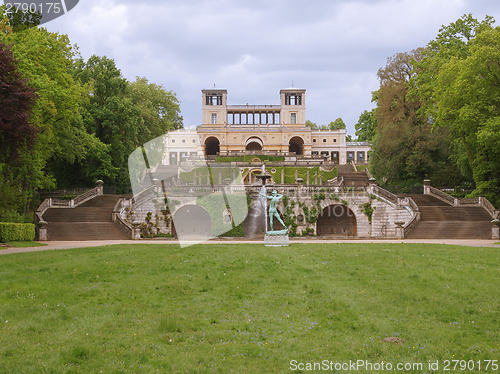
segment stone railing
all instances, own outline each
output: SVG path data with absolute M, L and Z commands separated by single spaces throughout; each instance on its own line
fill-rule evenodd
M 466 206 L 475 206 L 484 208 L 490 215 L 492 219 L 496 219 L 500 217 L 500 209 L 496 209 L 487 198 L 481 196 L 474 198 L 466 198 L 462 199 L 454 197 L 448 194 L 447 193 L 429 185 L 429 183 L 425 184 L 424 181 L 424 194 L 428 194 L 437 198 L 455 207 Z
M 411 215 L 411 219 L 407 222 L 404 225 L 402 221 L 399 223 L 395 223 L 398 225 L 397 229 L 402 231 L 402 238 L 406 237 L 406 236 L 415 226 L 420 220 L 420 214 L 421 214 L 417 205 L 411 197 L 400 197 L 374 184 L 369 187 L 372 194 L 388 203 L 393 206 L 397 209 L 404 209 L 408 211 Z
M 79 206 L 85 202 L 103 194 L 103 190 L 102 186 L 98 186 L 76 197 L 72 200 L 73 202 L 73 207 Z
M 480 206 L 481 206 L 489 212 L 493 220 L 494 219 L 500 219 L 500 209 L 495 209 L 495 208 L 487 198 L 483 197 L 479 197 L 479 202 Z
M 400 205 L 400 198 L 394 194 L 376 185 L 370 185 L 371 193 L 380 198 L 394 205 Z
M 480 200 L 482 198 L 476 197 L 478 198 L 467 198 L 459 199 L 459 205 L 464 206 L 479 206 L 481 205 Z
M 160 199 L 164 196 L 169 198 L 208 195 L 214 193 L 222 192 L 230 194 L 235 193 L 257 193 L 262 189 L 262 185 L 228 184 L 200 185 L 188 185 L 166 186 L 164 194 L 159 185 L 158 187 L 152 186 L 144 190 L 133 197 L 132 202 L 133 206 L 137 207 L 156 199 Z M 270 189 L 275 189 L 280 193 L 292 196 L 312 196 L 316 194 L 338 194 L 345 195 L 349 194 L 356 195 L 362 195 L 367 194 L 368 190 L 366 187 L 354 187 L 296 184 L 273 184 L 266 186 Z
M 112 216 L 112 221 L 114 222 L 118 221 L 118 222 L 129 234 L 130 238 L 133 238 L 133 229 L 131 224 L 124 220 L 121 213 L 124 208 L 124 202 L 128 200 L 129 199 L 124 198 L 120 198 L 115 205 L 113 209 Z
M 45 199 L 40 205 L 35 212 L 35 223 L 38 223 L 39 221 L 43 221 L 43 215 L 50 207 L 51 200 L 49 199 Z
M 405 197 L 405 198 L 400 201 L 409 208 L 408 210 L 412 215 L 411 220 L 404 225 L 403 224 L 404 236 L 405 238 L 409 232 L 413 229 L 420 220 L 421 216 L 420 210 L 419 209 L 417 205 L 411 197 Z
M 375 179 L 374 178 L 370 172 L 369 172 L 368 168 L 365 168 L 364 170 L 369 180 L 371 179 Z
M 428 194 L 433 196 L 453 206 L 457 206 L 456 201 L 460 200 L 458 199 L 457 199 L 450 195 L 436 188 L 429 185 L 430 186 L 424 186 L 424 194 Z
M 42 217 L 47 210 L 51 208 L 73 208 L 95 197 L 103 194 L 103 185 L 102 181 L 97 181 L 98 186 L 92 189 L 87 191 L 71 200 L 65 200 L 51 197 L 44 200 L 37 209 L 35 213 L 39 220 L 43 220 Z
M 38 240 L 46 241 L 48 237 L 47 236 L 47 222 L 43 220 L 43 216 L 46 211 L 51 208 L 73 208 L 95 197 L 103 194 L 103 182 L 99 180 L 95 188 L 85 192 L 75 198 L 70 200 L 66 200 L 54 198 L 46 198 L 40 205 L 35 212 L 35 223 L 37 231 Z
M 150 186 L 148 188 L 133 196 L 132 201 L 133 206 L 140 206 L 149 201 L 150 201 L 155 198 L 156 194 L 156 190 L 155 186 Z

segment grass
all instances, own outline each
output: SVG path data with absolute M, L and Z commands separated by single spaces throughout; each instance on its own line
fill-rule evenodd
M 31 241 L 13 241 L 6 243 L 6 244 L 11 247 L 36 247 L 49 245 L 46 243 L 42 243 Z
M 173 244 L 125 245 L 6 255 L 0 256 L 0 372 L 143 373 L 283 373 L 290 372 L 290 360 L 304 362 L 366 360 L 371 362 L 414 363 L 441 362 L 439 373 L 443 372 L 443 360 L 459 359 L 498 360 L 500 349 L 499 249 L 422 244 L 315 244 L 303 243 L 284 248 L 265 247 L 260 244 L 238 244 L 198 245 L 182 249 Z M 383 343 L 385 336 L 402 338 L 402 344 Z

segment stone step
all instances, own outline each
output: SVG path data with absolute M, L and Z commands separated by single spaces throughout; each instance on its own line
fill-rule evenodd
M 491 217 L 485 209 L 481 207 L 462 207 L 440 206 L 420 206 L 419 209 L 421 213 L 421 221 L 483 221 L 487 222 L 491 221 Z
M 425 222 L 419 222 L 413 230 L 407 234 L 406 238 L 411 239 L 491 239 L 491 224 L 488 222 L 440 221 L 429 221 Z
M 102 195 L 94 198 L 80 205 L 76 208 L 75 209 L 82 207 L 103 207 L 110 208 L 112 209 L 120 198 L 122 196 L 116 195 Z
M 115 195 L 100 195 L 74 208 L 52 208 L 47 210 L 43 215 L 43 219 L 48 222 L 47 229 L 48 240 L 74 241 L 83 240 L 109 240 L 130 239 L 130 234 L 117 222 L 112 222 L 112 215 L 113 209 L 121 196 Z
M 449 206 L 451 205 L 447 203 L 430 195 L 418 194 L 403 194 L 402 197 L 408 196 L 411 197 L 414 201 L 419 207 L 424 206 Z
M 81 207 L 81 206 L 73 209 L 67 208 L 52 208 L 46 211 L 44 215 L 44 220 L 48 222 L 112 222 L 112 209 L 104 207 L 99 208 L 95 207 Z
M 130 236 L 125 229 L 121 227 L 119 223 L 115 222 L 100 222 L 96 223 L 86 222 L 50 222 L 47 226 L 48 240 L 53 241 L 68 241 L 91 240 L 123 240 L 130 239 Z

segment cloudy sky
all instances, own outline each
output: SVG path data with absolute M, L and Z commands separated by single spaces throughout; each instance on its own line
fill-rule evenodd
M 472 13 L 475 18 L 482 20 L 486 14 L 494 16 L 500 26 L 500 1 L 496 0 L 215 0 L 81 0 L 77 6 L 67 14 L 45 25 L 50 31 L 68 34 L 72 42 L 77 44 L 83 57 L 87 58 L 94 54 L 103 55 L 113 58 L 125 77 L 132 81 L 137 76 L 142 76 L 175 92 L 180 100 L 185 127 L 195 127 L 201 123 L 201 89 L 212 87 L 228 89 L 228 104 L 279 104 L 279 89 L 293 86 L 306 89 L 307 119 L 320 124 L 326 124 L 340 117 L 344 119 L 349 133 L 354 134 L 354 126 L 363 110 L 372 109 L 371 92 L 378 88 L 377 70 L 385 65 L 388 57 L 423 46 L 436 36 L 440 27 L 455 21 L 466 13 Z

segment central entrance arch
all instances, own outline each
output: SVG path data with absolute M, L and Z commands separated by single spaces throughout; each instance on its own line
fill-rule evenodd
M 333 204 L 335 205 L 330 205 L 324 208 L 317 221 L 317 236 L 357 236 L 357 223 L 356 218 L 352 210 L 343 204 Z
M 209 156 L 212 155 L 217 155 L 220 151 L 220 144 L 219 139 L 213 136 L 209 137 L 205 140 L 205 155 Z
M 245 146 L 245 150 L 250 151 L 261 151 L 263 147 L 263 143 L 261 139 L 257 137 L 250 137 L 246 142 Z
M 295 136 L 291 138 L 289 142 L 289 152 L 295 152 L 296 155 L 303 155 L 303 152 L 304 142 L 302 138 L 298 136 Z

